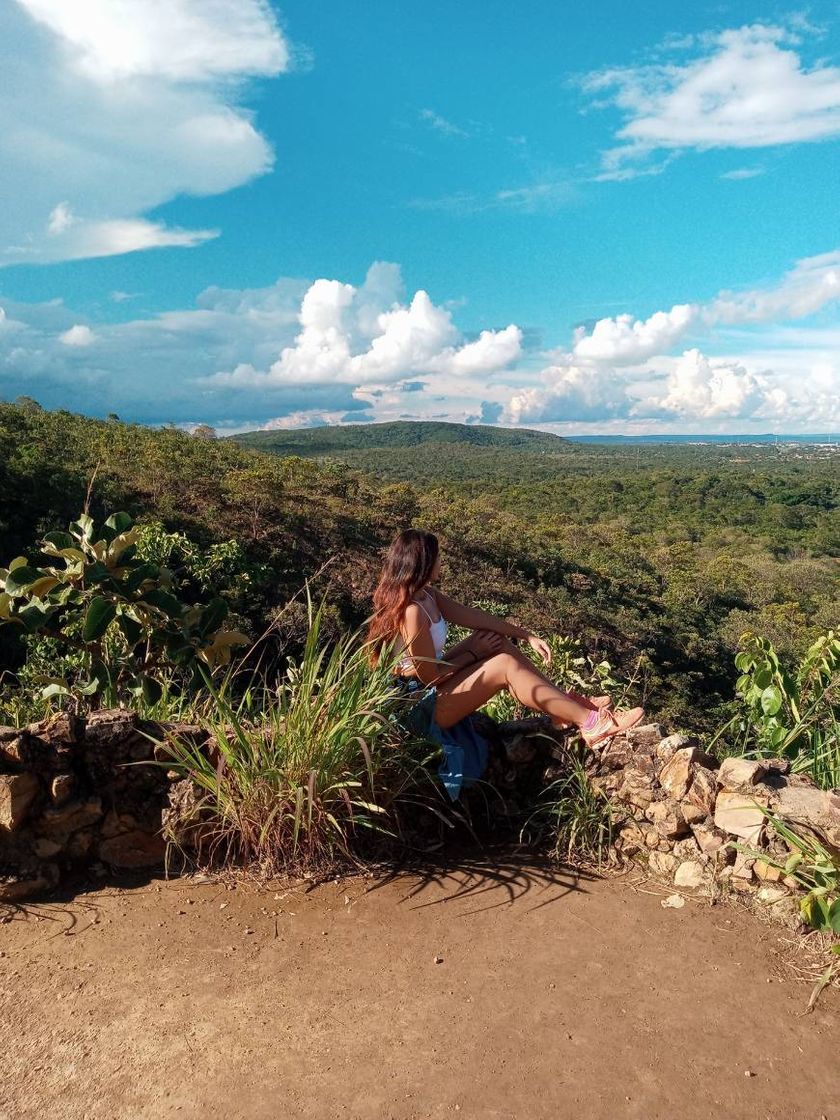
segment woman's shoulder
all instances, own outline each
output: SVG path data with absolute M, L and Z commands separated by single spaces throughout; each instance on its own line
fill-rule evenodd
M 415 632 L 418 627 L 429 626 L 429 621 L 428 616 L 419 603 L 412 601 L 406 606 L 403 618 L 403 626 Z

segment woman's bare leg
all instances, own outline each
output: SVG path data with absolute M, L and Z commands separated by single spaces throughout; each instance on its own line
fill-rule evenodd
M 575 701 L 536 670 L 527 658 L 517 652 L 506 651 L 494 655 L 453 675 L 438 685 L 435 721 L 443 728 L 449 727 L 478 709 L 501 690 L 507 688 L 520 703 L 534 710 L 546 713 L 555 721 L 584 725 L 591 715 L 592 707 Z

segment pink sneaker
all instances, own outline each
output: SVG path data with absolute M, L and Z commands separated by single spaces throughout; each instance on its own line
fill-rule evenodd
M 620 733 L 628 730 L 640 722 L 644 715 L 644 711 L 640 706 L 629 710 L 616 712 L 609 708 L 600 709 L 598 718 L 592 729 L 580 729 L 581 736 L 586 744 L 591 748 Z
M 609 708 L 612 702 L 611 697 L 605 695 L 593 697 L 586 697 L 574 691 L 568 691 L 566 694 L 577 702 L 583 704 L 591 704 L 594 708 L 599 709 Z M 571 728 L 575 726 L 571 721 L 552 721 L 553 728 L 557 730 L 563 730 Z

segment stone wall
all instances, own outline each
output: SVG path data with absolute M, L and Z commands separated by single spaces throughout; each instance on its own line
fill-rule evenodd
M 166 851 L 161 832 L 168 810 L 191 791 L 168 766 L 158 744 L 172 731 L 210 749 L 207 733 L 196 727 L 144 722 L 128 711 L 100 711 L 82 719 L 64 714 L 23 729 L 0 728 L 0 899 L 15 901 L 56 887 L 63 873 L 79 867 L 136 868 L 161 866 Z M 840 792 L 821 791 L 805 778 L 791 773 L 787 760 L 716 759 L 704 753 L 697 742 L 680 735 L 665 736 L 655 723 L 612 739 L 592 756 L 592 781 L 608 795 L 616 811 L 616 849 L 621 856 L 645 862 L 652 875 L 681 889 L 710 893 L 729 887 L 774 905 L 789 898 L 796 885 L 768 862 L 736 852 L 730 841 L 765 851 L 768 859 L 783 863 L 788 852 L 772 833 L 759 806 L 769 808 L 789 823 L 815 831 L 832 850 L 840 853 Z M 558 776 L 564 755 L 562 734 L 552 739 L 539 719 L 490 728 L 497 747 L 490 776 L 505 796 L 527 809 L 542 785 Z
M 14 901 L 44 892 L 57 885 L 63 873 L 74 868 L 101 865 L 117 869 L 159 866 L 163 861 L 166 848 L 160 832 L 176 775 L 167 768 L 164 754 L 156 756 L 156 744 L 176 725 L 141 722 L 132 712 L 105 709 L 82 719 L 62 713 L 47 721 L 22 729 L 0 728 L 0 899 Z M 208 736 L 196 727 L 178 726 L 178 732 L 204 742 Z

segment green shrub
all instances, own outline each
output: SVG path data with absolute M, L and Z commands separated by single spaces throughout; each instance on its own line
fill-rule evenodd
M 565 761 L 566 773 L 546 787 L 541 795 L 539 803 L 522 830 L 521 840 L 533 843 L 548 844 L 554 857 L 561 861 L 600 865 L 608 858 L 612 842 L 612 812 L 609 800 L 603 791 L 594 785 L 586 768 L 586 750 L 568 749 Z
M 0 625 L 18 628 L 28 646 L 29 659 L 23 675 L 26 687 L 39 685 L 41 700 L 69 697 L 93 707 L 124 702 L 130 697 L 152 705 L 161 698 L 165 683 L 175 674 L 181 683 L 201 683 L 200 665 L 212 668 L 229 663 L 231 647 L 248 641 L 242 633 L 222 629 L 229 610 L 226 601 L 217 597 L 204 604 L 190 604 L 179 597 L 176 577 L 168 568 L 137 555 L 141 531 L 126 513 L 113 513 L 98 530 L 92 518 L 84 513 L 63 532 L 49 532 L 38 544 L 45 562 L 33 563 L 21 555 L 0 571 Z
M 767 639 L 748 633 L 743 635 L 735 663 L 741 674 L 735 686 L 741 710 L 717 735 L 732 734 L 740 752 L 790 757 L 794 771 L 808 773 L 823 789 L 840 787 L 840 640 L 831 629 L 810 646 L 798 665 L 789 670 L 781 662 L 773 646 Z
M 210 689 L 211 698 L 196 716 L 211 732 L 216 751 L 208 751 L 175 736 L 168 744 L 169 766 L 194 782 L 199 792 L 190 813 L 171 823 L 170 838 L 177 843 L 200 822 L 207 857 L 256 865 L 265 873 L 329 867 L 338 859 L 355 859 L 366 836 L 394 839 L 399 831 L 400 807 L 433 791 L 425 766 L 429 752 L 425 745 L 406 743 L 395 722 L 404 701 L 396 695 L 388 663 L 372 669 L 359 634 L 344 635 L 328 648 L 322 641 L 323 606 L 310 614 L 309 632 L 300 658 L 292 662 L 274 689 L 250 688 L 235 706 L 230 700 L 230 689 Z

